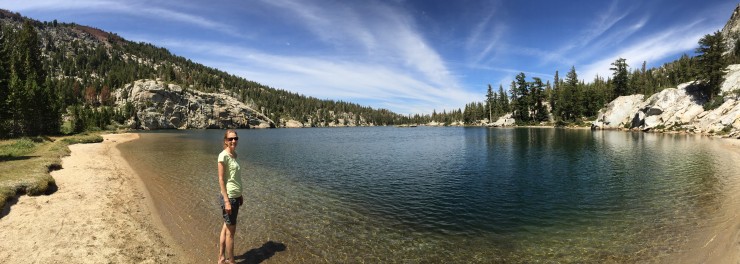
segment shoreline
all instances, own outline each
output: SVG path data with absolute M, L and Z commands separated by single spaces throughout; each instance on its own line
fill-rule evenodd
M 722 211 L 717 213 L 721 215 L 718 221 L 706 232 L 701 233 L 695 232 L 694 236 L 699 238 L 695 243 L 688 245 L 688 249 L 673 256 L 674 261 L 680 263 L 740 263 L 740 220 L 738 217 L 740 214 L 740 174 L 733 179 L 729 179 L 730 187 L 735 189 L 726 190 L 728 196 L 723 201 L 724 206 Z M 732 138 L 709 137 L 710 139 L 719 140 L 719 146 L 729 155 L 735 160 L 740 160 L 740 140 Z
M 58 190 L 50 195 L 32 196 L 23 195 L 10 201 L 0 222 L 0 258 L 9 263 L 53 263 L 71 261 L 78 263 L 184 263 L 184 255 L 164 226 L 151 197 L 140 178 L 121 155 L 116 146 L 121 143 L 139 139 L 137 133 L 103 135 L 104 140 L 100 143 L 70 145 L 70 155 L 62 158 L 62 169 L 50 173 L 57 183 Z

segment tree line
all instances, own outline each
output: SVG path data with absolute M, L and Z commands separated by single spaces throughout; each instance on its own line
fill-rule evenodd
M 62 104 L 52 81 L 43 67 L 41 52 L 37 33 L 29 23 L 25 23 L 21 30 L 15 31 L 8 28 L 0 28 L 0 135 L 15 136 L 53 134 L 59 131 L 61 119 L 61 109 Z
M 560 125 L 581 123 L 585 119 L 594 119 L 600 110 L 608 103 L 620 96 L 635 94 L 642 94 L 647 97 L 670 87 L 675 87 L 679 84 L 694 81 L 698 92 L 697 96 L 706 99 L 705 109 L 711 109 L 722 104 L 723 98 L 720 94 L 720 86 L 724 79 L 724 69 L 730 64 L 740 63 L 740 38 L 736 38 L 734 48 L 726 53 L 726 43 L 720 31 L 706 35 L 699 40 L 699 46 L 696 50 L 697 56 L 693 57 L 684 54 L 678 59 L 656 68 L 646 69 L 646 62 L 642 62 L 641 67 L 631 70 L 625 58 L 618 58 L 611 65 L 612 75 L 607 77 L 597 76 L 589 83 L 579 79 L 575 66 L 568 71 L 564 79 L 560 78 L 559 71 L 555 71 L 553 81 L 544 81 L 538 77 L 527 78 L 526 73 L 519 73 L 511 83 L 506 94 L 500 85 L 498 93 L 494 92 L 489 84 L 484 101 L 468 103 L 462 113 L 464 124 L 472 124 L 480 120 L 494 121 L 509 112 L 519 125 L 529 125 L 553 122 Z M 446 119 L 446 117 L 437 117 L 437 119 Z

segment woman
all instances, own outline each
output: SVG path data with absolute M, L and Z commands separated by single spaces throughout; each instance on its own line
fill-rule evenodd
M 239 139 L 237 133 L 233 130 L 227 130 L 223 139 L 223 150 L 218 157 L 218 178 L 220 189 L 220 199 L 224 222 L 220 235 L 218 263 L 234 263 L 234 237 L 238 212 L 240 206 L 243 202 L 242 193 L 242 183 L 240 171 L 240 166 L 236 160 L 237 154 L 235 150 Z

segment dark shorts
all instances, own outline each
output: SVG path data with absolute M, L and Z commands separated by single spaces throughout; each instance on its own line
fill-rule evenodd
M 230 198 L 228 199 L 230 204 L 231 204 L 231 214 L 227 214 L 226 209 L 225 211 L 225 206 L 223 197 L 219 194 L 219 203 L 221 207 L 224 220 L 224 222 L 228 225 L 235 225 L 237 222 L 237 218 L 239 210 L 239 208 L 243 202 L 243 197 L 234 198 Z

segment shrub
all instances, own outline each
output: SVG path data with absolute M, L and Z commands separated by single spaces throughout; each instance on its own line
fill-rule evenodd
M 724 135 L 729 134 L 732 130 L 732 125 L 728 125 L 724 126 L 718 133 L 717 131 L 717 134 Z
M 716 96 L 713 100 L 706 102 L 703 106 L 704 110 L 706 110 L 706 111 L 715 109 L 722 105 L 724 102 L 724 97 L 722 96 Z

